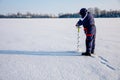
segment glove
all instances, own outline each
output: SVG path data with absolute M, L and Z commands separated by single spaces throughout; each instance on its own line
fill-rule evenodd
M 78 27 L 79 27 L 79 26 L 78 22 L 75 26 Z

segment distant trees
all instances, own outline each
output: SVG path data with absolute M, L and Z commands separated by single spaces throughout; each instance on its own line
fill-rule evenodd
M 78 18 L 81 16 L 77 13 L 70 13 L 62 14 L 58 14 L 58 16 L 51 15 L 45 14 L 35 14 L 28 12 L 25 14 L 23 14 L 19 12 L 15 13 L 17 14 L 13 13 L 15 14 L 8 14 L 6 15 L 0 14 L 0 18 Z M 120 17 L 120 10 L 108 10 L 110 11 L 104 10 L 100 10 L 100 9 L 96 7 L 94 8 L 88 8 L 88 11 L 92 13 L 93 14 L 95 18 L 116 18 Z
M 95 18 L 116 18 L 120 17 L 120 10 L 108 10 L 110 11 L 104 10 L 100 10 L 100 9 L 96 7 L 94 8 L 88 8 L 88 11 L 92 13 L 93 14 Z M 59 15 L 59 18 L 76 18 L 80 17 L 78 13 L 73 13 L 75 14 L 65 14 Z
M 46 14 L 33 14 L 29 12 L 28 12 L 25 14 L 23 14 L 19 12 L 15 13 L 17 14 L 13 13 L 15 14 L 8 14 L 6 15 L 0 14 L 0 18 L 55 18 L 55 16 Z
M 58 18 L 77 18 L 81 16 L 77 13 L 71 14 L 73 13 L 69 13 L 65 14 L 60 14 L 59 13 Z
M 100 9 L 96 7 L 94 8 L 88 8 L 88 12 L 89 11 L 94 14 L 94 17 L 99 18 L 99 17 L 108 18 L 120 17 L 120 10 L 108 10 L 110 11 L 104 10 L 100 10 Z

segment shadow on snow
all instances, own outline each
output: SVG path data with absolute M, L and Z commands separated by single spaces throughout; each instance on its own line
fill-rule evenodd
M 72 51 L 25 51 L 11 50 L 0 50 L 0 54 L 11 54 L 24 55 L 34 55 L 47 56 L 79 56 L 82 54 L 80 52 Z

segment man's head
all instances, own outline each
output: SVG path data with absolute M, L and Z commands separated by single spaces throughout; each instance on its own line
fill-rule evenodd
M 87 12 L 87 9 L 85 8 L 81 8 L 80 12 L 78 13 L 80 14 L 82 18 L 84 18 Z

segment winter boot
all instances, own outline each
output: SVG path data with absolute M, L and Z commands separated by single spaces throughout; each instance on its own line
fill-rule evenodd
M 94 50 L 93 51 L 92 49 L 91 54 L 94 54 Z
M 87 52 L 83 52 L 85 53 L 82 53 L 82 55 L 87 56 L 91 56 L 91 53 Z

